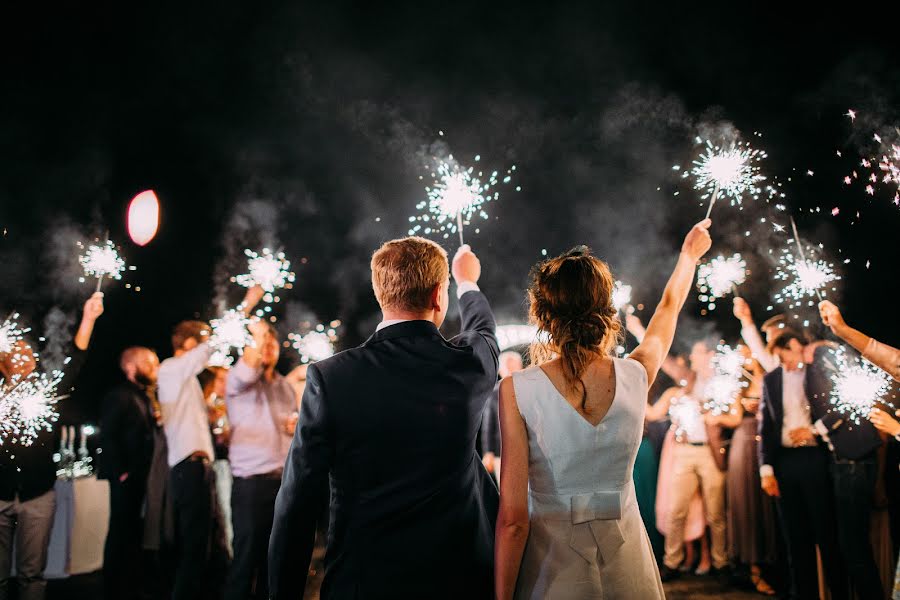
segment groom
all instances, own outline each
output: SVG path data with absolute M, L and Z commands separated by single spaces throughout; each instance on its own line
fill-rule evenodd
M 361 346 L 310 366 L 299 419 L 277 500 L 269 550 L 269 586 L 271 598 L 302 598 L 314 542 L 316 518 L 331 489 L 330 521 L 321 598 L 492 598 L 493 538 L 499 494 L 474 450 L 484 404 L 497 379 L 499 352 L 492 309 L 477 285 L 482 267 L 467 245 L 457 251 L 452 268 L 462 319 L 462 334 L 446 341 L 439 331 L 448 310 L 450 281 L 447 254 L 437 243 L 412 237 L 387 242 L 371 257 L 372 285 L 384 317 L 373 336 Z

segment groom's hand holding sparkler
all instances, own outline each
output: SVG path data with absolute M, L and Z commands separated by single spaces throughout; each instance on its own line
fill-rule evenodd
M 880 431 L 894 437 L 900 436 L 900 423 L 886 412 L 878 408 L 874 408 L 871 412 L 868 417 L 871 423 Z
M 458 286 L 463 283 L 468 283 L 477 284 L 481 274 L 481 268 L 480 261 L 477 257 L 471 250 L 468 244 L 460 246 L 453 259 L 452 266 L 452 272 L 454 280 Z
M 712 243 L 710 235 L 708 231 L 712 223 L 711 219 L 707 218 L 697 224 L 690 230 L 685 238 L 681 251 L 684 254 L 695 262 L 702 258 L 710 248 Z

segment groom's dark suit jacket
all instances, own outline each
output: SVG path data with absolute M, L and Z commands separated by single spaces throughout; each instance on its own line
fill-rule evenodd
M 483 293 L 471 290 L 460 298 L 463 333 L 447 342 L 432 322 L 406 321 L 380 330 L 363 345 L 310 366 L 299 419 L 276 504 L 269 551 L 270 594 L 272 598 L 302 598 L 313 546 L 316 520 L 327 497 L 329 480 L 332 504 L 321 598 L 492 598 L 494 524 L 498 505 L 498 491 L 475 453 L 475 443 L 486 399 L 497 381 L 498 355 L 494 317 Z
M 863 418 L 858 425 L 833 408 L 830 403 L 831 381 L 827 367 L 830 351 L 827 346 L 816 349 L 814 362 L 806 367 L 804 378 L 804 389 L 809 402 L 812 421 L 821 420 L 826 428 L 837 458 L 855 460 L 868 456 L 881 445 L 881 440 L 871 423 Z M 760 408 L 761 416 L 758 429 L 760 440 L 758 448 L 760 464 L 774 465 L 782 448 L 781 437 L 784 412 L 783 405 L 783 368 L 779 367 L 764 377 L 763 393 Z

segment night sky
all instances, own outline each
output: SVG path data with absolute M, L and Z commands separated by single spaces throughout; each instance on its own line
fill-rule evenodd
M 381 241 L 405 235 L 423 191 L 429 156 L 449 152 L 468 164 L 477 153 L 485 170 L 518 168 L 514 179 L 466 234 L 485 265 L 482 283 L 502 323 L 522 321 L 528 270 L 545 249 L 551 255 L 585 242 L 630 284 L 649 319 L 686 229 L 705 214 L 698 195 L 671 170 L 696 158 L 695 136 L 747 140 L 770 155 L 761 165 L 770 183 L 782 182 L 787 211 L 747 199 L 742 211 L 723 202 L 714 210 L 713 254 L 743 252 L 753 272 L 743 290 L 761 323 L 775 289 L 770 251 L 786 247 L 788 238 L 760 220 L 795 216 L 802 235 L 841 269 L 838 299 L 849 322 L 895 346 L 900 340 L 896 298 L 898 208 L 888 185 L 868 196 L 860 183 L 841 183 L 862 157 L 878 150 L 871 134 L 889 135 L 900 121 L 897 18 L 876 5 L 784 7 L 626 3 L 578 5 L 420 2 L 404 6 L 230 1 L 223 2 L 69 3 L 27 13 L 5 9 L 0 36 L 0 228 L 0 311 L 20 310 L 35 331 L 58 343 L 71 333 L 91 285 L 78 283 L 76 242 L 109 232 L 136 271 L 106 286 L 106 305 L 77 394 L 64 404 L 65 419 L 92 418 L 104 390 L 115 381 L 117 352 L 130 344 L 150 345 L 168 357 L 170 328 L 182 318 L 212 318 L 220 307 L 237 304 L 243 290 L 227 280 L 241 271 L 243 248 L 280 247 L 294 263 L 298 283 L 275 308 L 283 334 L 305 321 L 343 320 L 342 346 L 364 341 L 379 319 L 368 277 L 368 257 Z M 131 196 L 152 187 L 163 205 L 161 231 L 142 249 L 127 239 L 124 215 Z M 705 317 L 693 292 L 680 327 L 679 346 L 711 330 L 733 341 L 738 331 L 728 300 Z M 853 123 L 845 114 L 850 107 L 861 115 Z M 443 242 L 451 254 L 458 243 L 452 238 Z M 285 369 L 298 360 L 286 351 Z

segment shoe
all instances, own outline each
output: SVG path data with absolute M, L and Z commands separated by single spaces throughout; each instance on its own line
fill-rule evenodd
M 678 578 L 681 574 L 679 570 L 670 568 L 664 564 L 660 570 L 660 577 L 662 582 L 666 582 L 671 581 Z
M 710 574 L 712 570 L 713 569 L 709 566 L 699 567 L 698 565 L 698 568 L 694 571 L 695 575 L 700 576 L 705 576 Z

